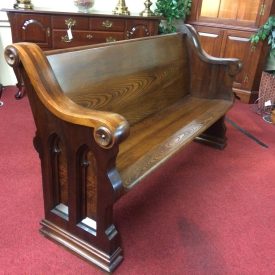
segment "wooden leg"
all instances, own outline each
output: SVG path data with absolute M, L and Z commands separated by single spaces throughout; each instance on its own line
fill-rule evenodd
M 15 94 L 15 98 L 18 99 L 20 99 L 24 97 L 24 84 L 22 76 L 18 69 L 19 68 L 14 68 L 14 72 L 16 76 L 17 80 L 18 81 L 16 85 L 18 89 L 17 93 Z
M 15 94 L 15 98 L 18 100 L 24 97 L 24 88 L 22 84 L 21 83 L 17 83 L 16 85 L 18 89 L 17 93 Z
M 15 98 L 18 99 L 20 99 L 24 97 L 24 92 L 22 88 L 20 90 L 19 88 L 16 94 L 15 93 Z
M 195 140 L 195 141 L 206 144 L 218 149 L 224 149 L 226 145 L 227 138 L 226 137 L 226 127 L 224 121 L 225 116 L 224 118 L 224 116 L 220 119 L 209 128 L 202 134 L 198 137 Z

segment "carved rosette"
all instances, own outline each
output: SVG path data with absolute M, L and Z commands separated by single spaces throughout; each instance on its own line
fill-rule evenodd
M 7 46 L 4 53 L 5 59 L 8 64 L 12 67 L 17 67 L 19 65 L 20 61 L 19 55 L 17 49 L 15 47 L 11 46 Z
M 111 132 L 107 127 L 103 126 L 99 127 L 100 128 L 95 129 L 94 136 L 95 140 L 100 147 L 107 148 L 111 147 L 112 144 L 113 146 L 114 140 L 113 136 Z

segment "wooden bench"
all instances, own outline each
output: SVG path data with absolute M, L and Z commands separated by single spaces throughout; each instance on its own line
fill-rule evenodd
M 24 81 L 37 129 L 33 144 L 39 153 L 41 161 L 45 211 L 45 217 L 41 223 L 41 232 L 49 238 L 61 244 L 91 262 L 108 271 L 114 270 L 123 258 L 119 234 L 113 222 L 113 209 L 114 203 L 156 169 L 176 153 L 184 153 L 183 147 L 195 139 L 222 149 L 226 144 L 224 116 L 233 104 L 232 82 L 240 67 L 239 59 L 222 59 L 210 57 L 202 50 L 194 29 L 186 24 L 179 33 L 104 44 L 44 52 L 36 44 L 24 43 L 14 44 L 6 48 L 5 54 L 7 62 L 21 71 Z

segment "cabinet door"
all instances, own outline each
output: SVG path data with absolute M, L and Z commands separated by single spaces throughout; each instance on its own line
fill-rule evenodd
M 259 26 L 260 20 L 266 6 L 265 0 L 211 0 L 200 0 L 195 2 L 197 15 L 196 17 L 198 21 L 210 21 L 223 23 L 227 23 L 232 25 L 255 26 Z
M 17 36 L 18 41 L 13 41 L 16 42 L 31 42 L 36 43 L 42 48 L 51 48 L 51 21 L 50 16 L 43 15 L 29 14 L 17 14 L 17 19 L 16 17 L 17 23 L 16 25 L 17 29 Z
M 256 73 L 257 66 L 259 59 L 260 54 L 259 47 L 256 49 L 251 46 L 249 39 L 252 34 L 251 32 L 231 30 L 225 30 L 224 33 L 223 44 L 222 46 L 221 57 L 238 58 L 242 61 L 243 65 L 241 72 L 237 76 L 234 85 L 235 88 L 248 89 L 252 89 L 253 80 Z
M 234 84 L 234 88 L 239 89 L 243 89 L 248 90 L 252 89 L 253 84 L 258 65 L 261 52 L 261 45 L 257 45 L 256 48 L 251 46 L 249 39 L 253 32 L 244 31 L 232 30 L 202 26 L 195 26 L 196 29 L 199 35 L 202 47 L 209 55 L 217 57 L 232 58 L 239 58 L 242 62 L 243 66 L 241 71 L 236 77 Z
M 197 26 L 195 27 L 199 35 L 200 40 L 202 47 L 209 55 L 217 57 L 220 57 L 220 55 L 222 44 L 223 36 L 223 32 L 221 29 L 217 28 L 213 28 L 201 26 Z

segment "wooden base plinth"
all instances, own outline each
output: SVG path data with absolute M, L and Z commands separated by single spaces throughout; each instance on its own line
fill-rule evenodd
M 46 237 L 63 246 L 70 251 L 79 256 L 83 258 L 87 261 L 101 268 L 106 271 L 111 272 L 118 266 L 123 259 L 122 253 L 122 249 L 120 247 L 111 255 L 106 254 L 88 243 L 83 241 L 71 234 L 50 222 L 46 220 L 42 220 L 40 224 L 42 225 L 40 232 Z
M 252 104 L 253 103 L 257 100 L 258 96 L 258 91 L 249 91 L 233 88 L 233 91 L 236 96 L 241 102 L 246 103 Z
M 226 139 L 219 138 L 208 135 L 203 134 L 198 137 L 195 138 L 195 141 L 201 143 L 205 144 L 220 150 L 224 149 L 226 145 Z

